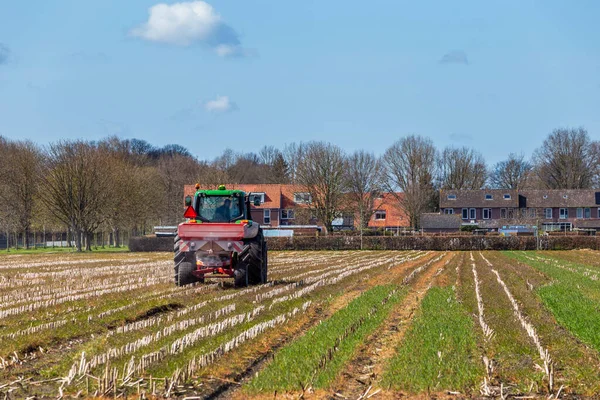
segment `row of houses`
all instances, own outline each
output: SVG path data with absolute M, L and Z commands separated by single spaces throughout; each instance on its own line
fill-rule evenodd
M 440 191 L 439 213 L 429 213 L 421 215 L 421 225 L 423 230 L 429 232 L 448 232 L 455 231 L 466 225 L 474 225 L 478 228 L 489 231 L 496 231 L 510 225 L 529 225 L 536 226 L 545 231 L 581 229 L 590 230 L 600 230 L 600 191 L 590 190 L 527 190 L 484 189 L 480 190 L 444 190 Z
M 265 229 L 292 229 L 297 231 L 308 226 L 319 226 L 323 224 L 312 215 L 309 206 L 312 197 L 301 186 L 285 184 L 226 184 L 226 189 L 242 190 L 247 193 L 251 193 L 251 204 L 256 196 L 260 201 L 260 205 L 251 207 L 252 220 L 259 222 Z M 398 231 L 408 226 L 408 219 L 403 211 L 398 206 L 397 197 L 392 193 L 383 193 L 375 200 L 372 214 L 367 226 L 372 229 L 382 229 L 390 231 Z M 346 230 L 355 229 L 357 222 L 353 215 L 349 213 L 343 213 L 340 217 L 333 221 L 334 230 Z M 193 195 L 196 189 L 194 185 L 186 185 L 184 189 L 184 196 Z
M 543 230 L 570 230 L 575 229 L 600 230 L 600 191 L 590 190 L 525 190 L 503 189 L 483 189 L 479 190 L 440 190 L 439 212 L 421 214 L 421 229 L 425 232 L 455 232 L 466 226 L 488 231 L 497 231 L 507 226 L 524 225 L 534 225 Z M 281 184 L 228 184 L 226 188 L 242 190 L 254 197 L 258 197 L 260 205 L 251 207 L 252 219 L 258 222 L 266 229 L 288 229 L 297 231 L 309 226 L 318 227 L 323 226 L 311 212 L 309 206 L 312 197 L 301 186 Z M 372 214 L 368 223 L 369 228 L 396 232 L 409 229 L 409 218 L 399 206 L 398 197 L 400 193 L 381 193 L 374 203 Z M 335 230 L 345 230 L 356 229 L 358 222 L 352 213 L 344 213 L 332 223 Z M 185 185 L 184 196 L 193 195 L 196 189 L 193 185 Z

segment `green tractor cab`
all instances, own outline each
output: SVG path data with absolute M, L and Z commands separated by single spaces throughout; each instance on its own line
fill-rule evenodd
M 186 209 L 184 215 L 187 221 L 179 225 L 174 247 L 175 255 L 175 280 L 177 285 L 181 286 L 197 282 L 204 282 L 206 278 L 234 278 L 235 285 L 240 287 L 267 282 L 267 247 L 260 225 L 252 222 L 251 215 L 250 196 L 240 190 L 228 190 L 222 185 L 216 190 L 201 190 L 198 184 L 193 198 L 188 195 L 185 200 Z M 261 205 L 257 197 L 252 204 L 256 206 Z
M 184 214 L 186 218 L 202 222 L 207 222 L 211 223 L 220 222 L 235 222 L 245 220 L 251 221 L 250 205 L 249 198 L 242 190 L 226 190 L 224 186 L 220 186 L 218 190 L 197 190 L 192 199 L 191 195 L 186 197 L 186 204 L 187 208 Z M 255 198 L 253 205 L 256 206 L 260 205 L 259 199 Z

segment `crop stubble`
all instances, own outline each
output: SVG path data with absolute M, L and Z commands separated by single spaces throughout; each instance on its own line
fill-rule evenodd
M 380 273 L 382 268 L 410 257 L 424 257 L 424 252 L 358 252 L 298 253 L 290 252 L 272 256 L 270 269 L 272 280 L 270 285 L 241 290 L 232 289 L 230 284 L 212 284 L 187 288 L 174 288 L 171 283 L 172 267 L 168 254 L 143 255 L 45 256 L 6 257 L 0 261 L 0 295 L 5 300 L 0 310 L 6 312 L 0 328 L 0 342 L 3 353 L 1 378 L 4 383 L 14 382 L 17 374 L 27 379 L 5 387 L 24 385 L 26 393 L 49 392 L 51 387 L 67 391 L 100 389 L 109 393 L 116 386 L 118 392 L 127 390 L 160 391 L 163 384 L 175 376 L 176 385 L 166 388 L 172 394 L 181 389 L 182 375 L 205 377 L 207 368 L 198 367 L 202 362 L 216 362 L 215 370 L 224 372 L 217 361 L 236 347 L 253 348 L 242 343 L 264 335 L 274 341 L 291 333 L 281 328 L 281 335 L 272 335 L 271 326 L 304 326 L 295 322 L 319 314 L 314 312 L 349 289 Z M 168 379 L 148 381 L 149 374 Z M 228 373 L 239 372 L 240 365 L 235 365 Z M 16 307 L 31 305 L 20 310 Z

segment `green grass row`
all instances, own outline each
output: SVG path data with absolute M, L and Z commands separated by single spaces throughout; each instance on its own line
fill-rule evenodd
M 334 379 L 345 364 L 350 360 L 355 350 L 387 317 L 391 309 L 406 293 L 406 289 L 391 285 L 373 287 L 354 300 L 347 306 L 337 312 L 331 317 L 309 331 L 304 335 L 278 352 L 273 362 L 260 372 L 258 376 L 249 383 L 248 390 L 252 392 L 283 390 L 299 390 L 303 387 L 311 386 L 317 388 L 327 387 Z
M 600 282 L 594 281 L 580 273 L 572 272 L 544 262 L 529 260 L 522 253 L 506 252 L 508 256 L 531 266 L 541 271 L 555 280 L 552 284 L 535 289 L 546 307 L 550 310 L 560 325 L 568 330 L 582 341 L 600 352 L 600 301 L 598 297 Z M 565 261 L 564 265 L 574 268 L 574 264 Z
M 474 387 L 481 381 L 483 374 L 483 367 L 477 351 L 477 341 L 472 320 L 462 305 L 457 302 L 453 288 L 434 287 L 428 291 L 411 326 L 387 368 L 382 381 L 383 386 L 398 390 L 417 392 L 448 390 L 463 390 Z

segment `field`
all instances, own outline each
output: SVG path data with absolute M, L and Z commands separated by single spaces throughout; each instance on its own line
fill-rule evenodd
M 110 398 L 300 398 L 393 398 L 404 396 L 448 398 L 461 397 L 588 397 L 600 392 L 600 252 L 584 250 L 566 252 L 445 252 L 405 251 L 270 252 L 269 284 L 236 290 L 229 281 L 179 288 L 173 285 L 171 253 L 24 254 L 0 256 L 0 391 L 3 398 L 105 397 Z

